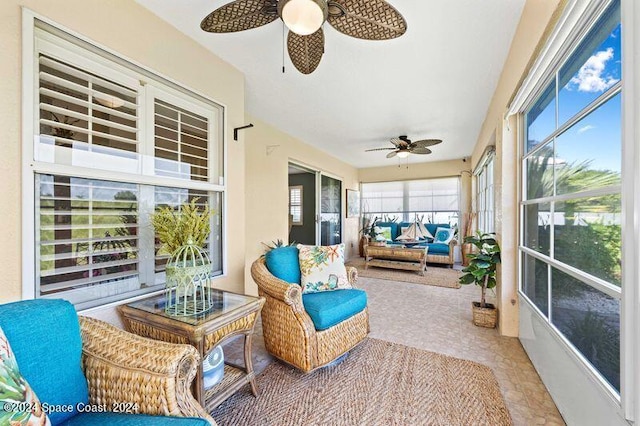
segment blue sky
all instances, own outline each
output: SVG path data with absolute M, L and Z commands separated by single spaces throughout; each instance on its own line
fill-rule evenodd
M 621 171 L 621 100 L 618 94 L 562 134 L 557 140 L 556 150 L 557 156 L 556 161 L 570 163 L 591 160 L 591 168 L 597 170 Z M 572 64 L 560 71 L 559 80 L 569 81 L 559 90 L 558 103 L 558 118 L 560 126 L 570 118 L 622 79 L 620 24 L 609 35 L 591 54 L 581 65 Z M 540 141 L 550 134 L 555 127 L 555 98 L 537 116 L 529 128 L 529 140 Z

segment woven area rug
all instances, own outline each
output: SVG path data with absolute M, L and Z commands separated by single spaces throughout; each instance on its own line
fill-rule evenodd
M 427 265 L 425 276 L 421 276 L 418 272 L 412 271 L 395 270 L 393 269 L 370 266 L 368 269 L 364 269 L 364 258 L 358 258 L 347 262 L 347 266 L 352 266 L 358 268 L 358 275 L 362 277 L 373 278 L 394 281 L 399 281 L 457 289 L 461 287 L 458 281 L 461 274 L 459 271 L 444 267 Z
M 511 419 L 494 375 L 487 366 L 472 362 L 376 339 L 367 338 L 340 363 L 306 374 L 279 362 L 271 363 L 257 379 L 259 394 L 255 399 L 246 386 L 211 413 L 219 426 L 242 425 L 306 425 L 444 425 L 512 425 Z

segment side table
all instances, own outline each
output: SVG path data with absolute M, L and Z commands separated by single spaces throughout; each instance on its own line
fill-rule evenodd
M 225 362 L 223 380 L 208 389 L 204 389 L 203 366 L 201 361 L 193 386 L 193 393 L 195 398 L 209 413 L 244 385 L 250 383 L 253 395 L 258 396 L 251 356 L 252 338 L 256 321 L 266 299 L 212 289 L 214 302 L 212 308 L 205 313 L 193 316 L 174 316 L 166 314 L 164 310 L 165 296 L 162 294 L 117 307 L 125 325 L 126 330 L 141 336 L 173 343 L 192 344 L 198 351 L 203 361 L 216 346 L 233 336 L 244 335 L 244 367 Z

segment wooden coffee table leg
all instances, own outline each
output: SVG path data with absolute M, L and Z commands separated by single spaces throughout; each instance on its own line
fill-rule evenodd
M 253 376 L 252 353 L 252 342 L 253 332 L 245 334 L 244 357 L 245 365 L 247 374 L 251 375 L 250 383 L 252 392 L 254 396 L 258 396 L 258 391 L 256 382 L 254 374 Z

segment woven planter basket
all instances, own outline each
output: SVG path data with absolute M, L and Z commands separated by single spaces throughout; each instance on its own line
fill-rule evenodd
M 369 245 L 373 246 L 382 247 L 386 246 L 386 242 L 382 241 L 371 241 L 370 240 Z
M 498 310 L 494 305 L 487 303 L 485 308 L 481 308 L 479 302 L 472 302 L 473 321 L 474 325 L 489 328 L 495 328 L 497 324 Z

